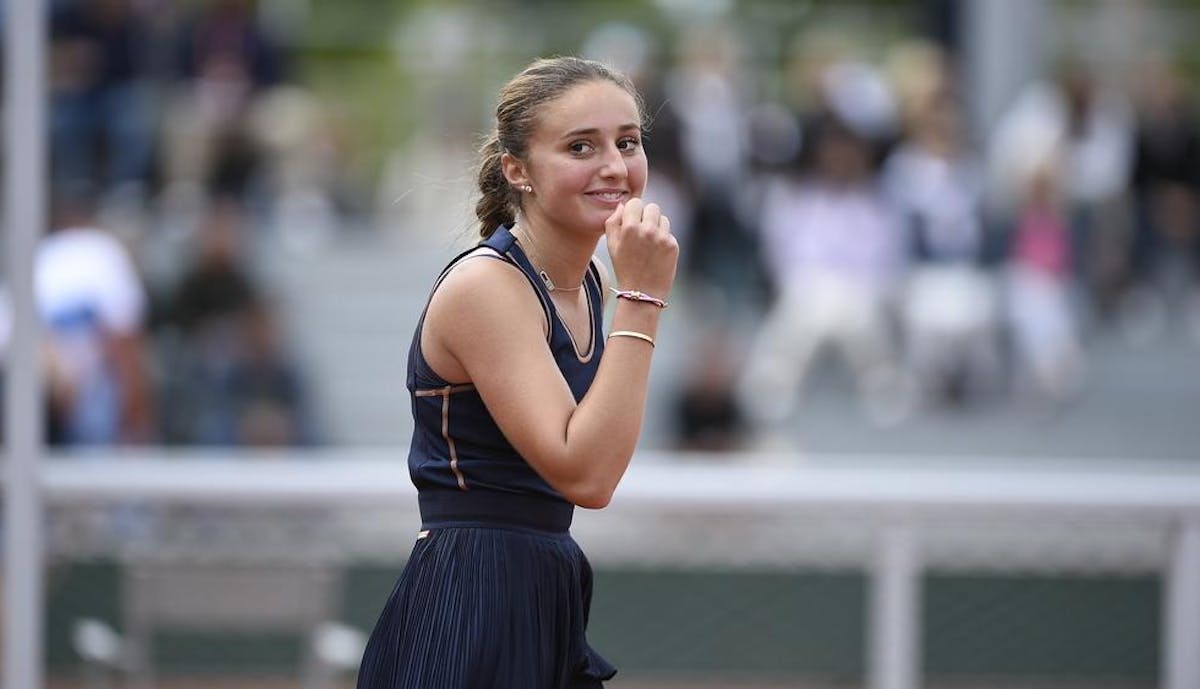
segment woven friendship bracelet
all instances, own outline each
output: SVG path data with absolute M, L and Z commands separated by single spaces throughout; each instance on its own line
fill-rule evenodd
M 626 337 L 639 339 L 649 343 L 653 349 L 655 346 L 655 342 L 652 337 L 644 333 L 633 331 L 619 330 L 609 333 L 608 338 L 610 339 L 614 337 Z
M 609 288 L 616 296 L 616 298 L 653 304 L 660 309 L 665 309 L 669 307 L 669 303 L 661 299 L 637 290 L 622 290 L 615 288 Z

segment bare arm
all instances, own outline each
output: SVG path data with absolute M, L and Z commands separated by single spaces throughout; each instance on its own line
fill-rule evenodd
M 543 313 L 525 278 L 511 266 L 490 260 L 465 261 L 450 274 L 434 296 L 426 318 L 423 342 L 430 365 L 450 381 L 472 381 L 505 436 L 536 471 L 568 500 L 583 507 L 604 507 L 609 501 L 631 458 L 641 429 L 652 350 L 649 343 L 633 338 L 610 339 L 590 390 L 577 405 L 546 344 Z M 636 199 L 617 211 L 607 224 L 610 251 L 620 285 L 664 297 L 673 281 L 678 249 L 667 222 L 653 205 L 645 207 Z M 618 300 L 612 328 L 656 336 L 660 310 L 649 304 Z
M 109 353 L 122 389 L 123 405 L 121 416 L 121 438 L 123 442 L 142 444 L 153 440 L 153 402 L 150 382 L 146 373 L 142 335 L 138 332 L 131 333 L 111 334 L 107 337 Z

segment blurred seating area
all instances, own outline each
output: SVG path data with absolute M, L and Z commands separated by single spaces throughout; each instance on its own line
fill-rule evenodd
M 1046 24 L 1033 69 L 998 97 L 974 83 L 968 3 L 928 1 L 847 4 L 620 2 L 553 5 L 288 3 L 281 0 L 56 0 L 50 3 L 49 118 L 53 226 L 36 258 L 39 305 L 47 324 L 48 438 L 60 445 L 154 444 L 235 446 L 402 445 L 409 430 L 402 367 L 411 331 L 436 268 L 472 235 L 470 165 L 498 83 L 537 54 L 572 51 L 612 62 L 635 78 L 647 100 L 650 197 L 664 206 L 684 250 L 646 432 L 650 447 L 694 450 L 928 451 L 948 424 L 973 429 L 950 452 L 986 451 L 992 437 L 1069 429 L 1049 453 L 1094 452 L 1125 396 L 1167 425 L 1197 393 L 1195 352 L 1200 346 L 1200 128 L 1195 55 L 1171 29 L 1200 15 L 1185 4 L 1110 2 L 1090 14 L 1069 3 L 1041 3 L 1035 19 Z M 1178 427 L 1151 453 L 1179 456 L 1196 438 Z M 1115 26 L 1128 26 L 1156 50 L 1128 41 L 1090 41 Z

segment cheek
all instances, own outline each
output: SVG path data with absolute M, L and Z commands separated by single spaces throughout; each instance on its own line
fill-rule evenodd
M 648 167 L 647 160 L 644 154 L 641 154 L 632 159 L 627 166 L 628 181 L 633 195 L 640 197 L 644 192 L 648 175 Z
M 572 197 L 590 188 L 593 177 L 593 172 L 588 166 L 569 162 L 553 166 L 547 169 L 549 173 L 546 177 L 548 185 L 547 189 L 553 193 L 556 198 Z

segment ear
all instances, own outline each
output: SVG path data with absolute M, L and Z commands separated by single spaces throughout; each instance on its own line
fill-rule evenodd
M 523 162 L 509 153 L 506 152 L 502 154 L 500 161 L 502 171 L 509 184 L 515 188 L 519 188 L 525 185 L 530 184 L 530 180 Z

